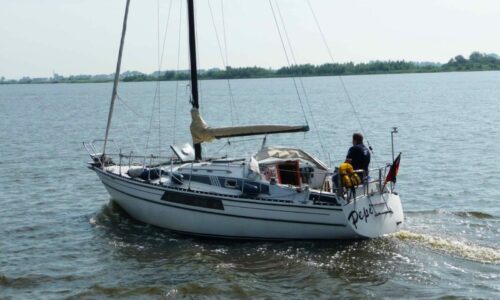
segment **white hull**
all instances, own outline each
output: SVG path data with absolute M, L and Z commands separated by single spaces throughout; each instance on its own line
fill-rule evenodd
M 271 201 L 246 199 L 237 197 L 212 196 L 168 187 L 144 183 L 116 175 L 110 172 L 104 172 L 100 169 L 93 167 L 111 196 L 124 210 L 134 218 L 143 222 L 183 233 L 228 238 L 255 239 L 342 239 L 369 238 L 396 231 L 403 221 L 403 217 L 399 197 L 395 195 L 391 195 L 390 203 L 398 212 L 376 216 L 372 209 L 370 218 L 360 218 L 363 207 L 369 207 L 366 196 L 343 206 L 324 206 L 308 204 L 295 204 L 275 203 Z M 221 207 L 211 208 L 182 204 L 170 199 L 170 195 L 180 195 L 185 198 L 191 196 L 196 199 L 204 197 L 222 203 Z M 353 214 L 349 220 L 348 216 L 353 209 L 359 211 Z M 358 214 L 358 218 L 354 220 L 354 214 Z

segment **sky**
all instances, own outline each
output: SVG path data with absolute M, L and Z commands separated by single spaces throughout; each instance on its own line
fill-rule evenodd
M 399 60 L 444 62 L 459 54 L 467 56 L 473 51 L 500 54 L 500 2 L 496 0 L 309 0 L 336 62 L 367 62 L 373 60 Z M 23 76 L 38 77 L 51 77 L 54 72 L 63 75 L 113 73 L 115 69 L 124 10 L 126 0 L 0 0 L 0 75 L 10 79 L 17 79 Z M 227 53 L 227 64 L 233 66 L 257 66 L 277 68 L 288 64 L 270 6 L 271 1 L 283 35 L 285 28 L 293 52 L 287 51 L 289 62 L 320 64 L 331 61 L 306 0 L 195 0 L 196 9 L 199 68 L 224 67 Z M 131 0 L 128 27 L 123 58 L 122 71 L 133 70 L 149 73 L 161 69 L 186 69 L 188 65 L 185 0 Z M 278 8 L 284 22 L 279 19 Z

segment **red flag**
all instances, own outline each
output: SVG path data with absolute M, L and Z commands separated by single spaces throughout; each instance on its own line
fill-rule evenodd
M 396 179 L 399 168 L 401 153 L 399 153 L 399 154 L 392 164 L 384 182 L 384 187 L 389 182 L 391 182 L 396 183 Z

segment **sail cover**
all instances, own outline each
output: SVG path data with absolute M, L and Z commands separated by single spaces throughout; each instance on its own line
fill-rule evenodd
M 309 127 L 306 125 L 297 126 L 283 125 L 261 125 L 239 126 L 225 127 L 215 128 L 209 127 L 202 117 L 197 109 L 193 108 L 191 111 L 192 121 L 190 128 L 194 144 L 205 142 L 209 142 L 215 139 L 243 136 L 269 134 L 299 132 L 305 132 L 309 131 Z
M 328 166 L 323 162 L 317 158 L 303 150 L 297 148 L 281 147 L 263 147 L 256 155 L 255 153 L 255 158 L 260 164 L 264 164 L 277 161 L 281 161 L 294 160 L 298 159 L 300 160 L 309 162 L 313 164 L 318 168 L 324 170 L 329 170 Z

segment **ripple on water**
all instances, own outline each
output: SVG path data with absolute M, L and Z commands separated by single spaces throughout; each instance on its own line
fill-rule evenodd
M 118 298 L 126 298 L 133 299 L 138 297 L 141 298 L 145 298 L 157 296 L 165 296 L 169 294 L 168 290 L 162 287 L 156 286 L 141 286 L 137 287 L 119 286 L 115 286 L 111 287 L 99 284 L 95 284 L 87 288 L 80 292 L 74 294 L 68 297 L 68 299 L 97 298 L 105 297 Z
M 74 275 L 56 276 L 52 276 L 36 274 L 30 274 L 25 276 L 15 277 L 8 277 L 0 274 L 0 286 L 7 288 L 23 289 L 28 288 L 34 288 L 40 285 L 53 282 L 60 281 L 75 281 L 82 278 L 81 277 Z

